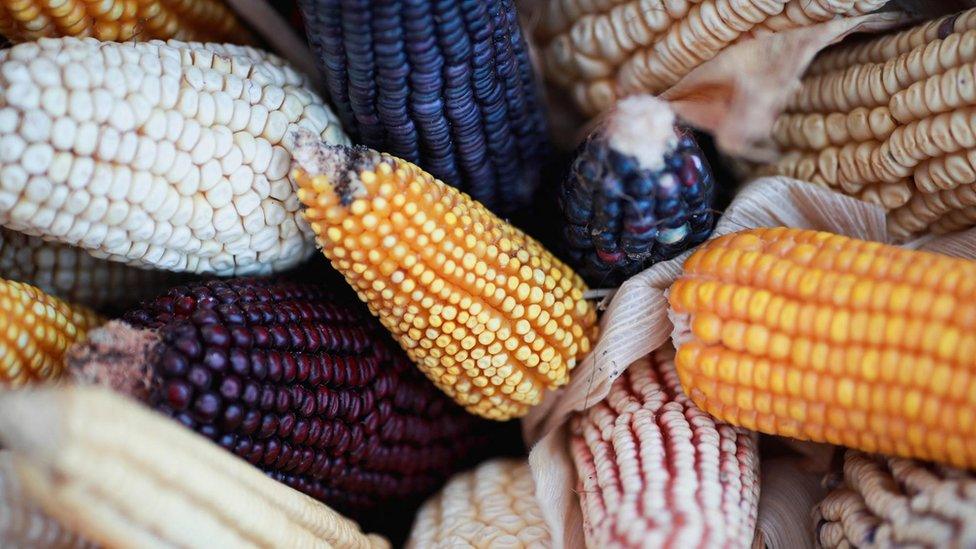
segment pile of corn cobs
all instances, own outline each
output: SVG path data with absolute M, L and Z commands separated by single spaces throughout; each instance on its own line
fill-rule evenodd
M 658 96 L 716 56 L 747 41 L 884 10 L 886 1 L 548 0 L 517 7 L 513 0 L 303 0 L 274 3 L 213 0 L 0 1 L 0 133 L 0 467 L 0 545 L 22 547 L 156 546 L 541 547 L 777 546 L 778 533 L 807 546 L 973 546 L 976 540 L 976 340 L 976 262 L 796 228 L 757 228 L 709 239 L 722 208 L 714 196 L 732 194 L 738 181 L 712 173 L 697 134 Z M 905 240 L 976 227 L 976 9 L 875 37 L 853 37 L 816 57 L 771 132 L 784 155 L 751 171 L 788 176 L 882 206 L 892 236 Z M 607 395 L 573 411 L 557 437 L 566 456 L 566 525 L 536 499 L 537 463 L 530 467 L 515 420 L 565 398 L 575 371 L 600 341 L 599 300 L 646 269 L 675 258 L 680 272 L 668 293 L 675 340 L 620 370 Z M 803 497 L 784 497 L 783 465 L 797 447 L 788 438 L 836 445 L 831 465 L 794 470 L 825 481 L 802 483 Z M 568 127 L 553 107 L 563 92 L 589 122 L 575 152 L 559 150 L 549 127 Z M 305 33 L 306 50 L 272 52 L 268 30 Z M 286 59 L 313 56 L 320 74 L 302 74 Z

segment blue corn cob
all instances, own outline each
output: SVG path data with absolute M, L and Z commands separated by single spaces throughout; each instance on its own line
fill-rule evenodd
M 510 213 L 530 202 L 548 146 L 544 113 L 512 0 L 299 0 L 310 41 L 326 74 L 327 91 L 346 129 L 357 142 L 415 163 L 443 181 L 452 184 L 499 213 Z
M 705 240 L 712 230 L 714 219 L 712 207 L 713 177 L 702 152 L 691 135 L 675 125 L 674 116 L 667 104 L 650 96 L 636 96 L 620 102 L 617 108 L 582 144 L 560 192 L 559 201 L 565 222 L 563 235 L 570 261 L 591 286 L 614 286 L 654 263 L 672 258 Z

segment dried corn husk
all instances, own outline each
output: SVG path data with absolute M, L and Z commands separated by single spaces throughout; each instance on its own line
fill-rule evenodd
M 824 547 L 859 547 L 864 548 L 902 546 L 921 547 L 973 547 L 976 543 L 976 476 L 969 472 L 950 467 L 906 459 L 867 454 L 849 449 L 843 459 L 843 471 L 827 478 L 826 483 L 832 486 L 830 493 L 815 508 L 815 525 L 818 544 Z
M 785 456 L 769 459 L 764 459 L 761 464 L 761 487 L 756 535 L 753 547 L 763 547 L 771 549 L 814 549 L 814 534 L 810 518 L 813 508 L 826 494 L 821 485 L 822 472 L 818 473 L 806 466 L 802 459 L 792 456 Z
M 108 390 L 67 386 L 58 388 L 0 393 L 0 442 L 13 451 L 16 473 L 26 493 L 68 529 L 105 546 L 172 547 L 246 547 L 269 546 L 294 547 L 389 547 L 385 539 L 362 534 L 357 525 L 322 504 L 263 475 L 260 471 L 177 423 Z

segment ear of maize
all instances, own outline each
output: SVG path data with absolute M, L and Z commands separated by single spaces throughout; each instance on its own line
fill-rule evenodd
M 527 549 L 541 549 L 552 546 L 552 541 L 535 496 L 535 487 L 527 461 L 507 459 L 486 462 L 474 470 L 457 475 L 440 492 L 425 503 L 418 515 L 406 547 L 413 549 L 446 549 L 454 547 L 523 547 Z
M 68 529 L 52 517 L 43 512 L 30 498 L 23 488 L 15 470 L 14 458 L 10 451 L 5 450 L 0 453 L 0 546 L 16 549 L 92 549 L 96 547 Z
M 440 388 L 473 413 L 500 420 L 521 416 L 541 400 L 544 391 L 566 383 L 577 360 L 588 352 L 596 327 L 596 311 L 582 296 L 586 288 L 581 279 L 534 240 L 489 212 L 483 205 L 405 161 L 367 149 L 327 145 L 306 133 L 301 136 L 294 175 L 308 219 L 325 254 L 396 338 L 421 370 Z
M 677 368 L 682 385 L 697 405 L 724 421 L 766 433 L 835 444 L 874 452 L 939 461 L 965 467 L 976 467 L 976 298 L 976 263 L 808 230 L 778 228 L 749 230 L 725 236 L 705 244 L 686 261 L 684 275 L 669 289 L 672 311 L 691 330 L 677 354 Z
M 927 232 L 944 233 L 976 225 L 976 138 L 972 131 L 976 102 L 971 85 L 976 69 L 976 10 L 970 10 L 901 32 L 831 50 L 815 63 L 774 127 L 774 139 L 786 152 L 778 162 L 760 168 L 759 173 L 785 175 L 816 183 L 879 204 L 889 211 L 888 226 L 892 233 L 901 237 Z
M 0 34 L 13 42 L 25 42 L 44 37 L 52 38 L 65 36 L 90 37 L 105 41 L 147 40 L 153 39 L 206 40 L 234 42 L 250 41 L 250 34 L 222 0 L 59 0 L 1 0 L 0 5 Z
M 313 252 L 312 239 L 298 213 L 299 203 L 287 178 L 291 148 L 285 136 L 296 127 L 306 128 L 330 142 L 347 142 L 332 113 L 306 86 L 306 81 L 277 57 L 243 46 L 174 42 L 114 43 L 68 38 L 19 45 L 0 53 L 0 225 L 34 236 L 84 248 L 95 256 L 145 267 L 220 275 L 265 273 L 294 266 Z
M 164 290 L 179 283 L 185 277 L 173 272 L 136 268 L 116 262 L 99 259 L 80 248 L 46 241 L 0 227 L 0 274 L 6 278 L 27 282 L 50 294 L 70 302 L 99 309 L 116 309 L 128 307 L 143 299 L 155 296 Z
M 570 448 L 576 468 L 587 545 L 593 547 L 751 547 L 755 527 L 759 494 L 757 435 L 714 420 L 699 409 L 682 393 L 674 367 L 674 350 L 665 348 L 631 365 L 614 383 L 606 399 L 570 420 Z
M 300 0 L 308 36 L 319 56 L 330 97 L 347 129 L 357 142 L 417 164 L 434 176 L 458 187 L 496 212 L 509 213 L 530 203 L 548 147 L 543 104 L 540 100 L 512 0 L 450 0 L 434 2 L 387 0 Z
M 547 78 L 571 91 L 578 106 L 587 114 L 594 115 L 611 107 L 619 98 L 640 93 L 659 94 L 675 84 L 699 65 L 712 58 L 734 42 L 759 34 L 810 25 L 835 18 L 861 15 L 881 7 L 888 0 L 872 0 L 835 2 L 827 0 L 621 0 L 594 2 L 587 0 L 544 0 L 536 37 L 543 47 L 544 67 Z
M 0 279 L 0 386 L 18 386 L 30 382 L 59 378 L 64 369 L 63 357 L 67 349 L 72 343 L 84 339 L 87 331 L 102 323 L 102 319 L 92 312 L 83 307 L 71 305 L 47 294 L 32 286 L 18 282 Z
M 76 378 L 107 384 L 135 396 L 267 472 L 268 476 L 306 493 L 351 516 L 365 520 L 386 506 L 398 505 L 401 510 L 417 503 L 438 488 L 453 471 L 462 469 L 488 453 L 498 431 L 494 425 L 466 413 L 433 387 L 416 369 L 355 297 L 323 286 L 262 279 L 233 279 L 199 283 L 177 288 L 125 314 L 123 323 L 111 323 L 69 351 L 68 364 Z M 393 523 L 391 518 L 379 517 L 375 524 Z
M 26 493 L 69 529 L 102 546 L 185 547 L 321 546 L 326 547 L 389 547 L 385 539 L 364 535 L 356 524 L 322 504 L 264 476 L 261 472 L 192 432 L 126 398 L 103 389 L 68 386 L 58 388 L 0 393 L 0 441 L 14 452 L 16 471 Z
M 651 96 L 641 95 L 622 100 L 600 128 L 590 135 L 581 146 L 560 194 L 560 204 L 566 223 L 562 233 L 575 268 L 591 283 L 597 286 L 616 285 L 652 264 L 669 259 L 706 239 L 711 231 L 714 219 L 711 208 L 713 179 L 706 160 L 691 134 L 675 127 L 674 115 L 667 104 Z
M 970 547 L 976 544 L 976 478 L 972 473 L 948 467 L 899 458 L 867 454 L 849 449 L 843 459 L 843 472 L 826 480 L 834 488 L 814 510 L 817 544 L 825 548 L 858 547 L 866 549 L 899 546 L 938 547 Z

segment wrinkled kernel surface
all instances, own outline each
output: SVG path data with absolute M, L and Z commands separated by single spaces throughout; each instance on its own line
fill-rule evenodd
M 570 450 L 576 467 L 584 530 L 589 547 L 681 547 L 675 540 L 695 546 L 749 547 L 756 522 L 759 497 L 759 459 L 756 435 L 712 419 L 683 394 L 674 365 L 674 349 L 665 348 L 630 365 L 614 383 L 606 400 L 573 417 L 570 424 Z
M 96 256 L 141 267 L 220 275 L 263 274 L 292 267 L 314 252 L 311 235 L 298 212 L 300 204 L 287 177 L 292 155 L 285 135 L 301 127 L 332 143 L 347 143 L 334 115 L 308 87 L 306 79 L 274 55 L 244 46 L 177 42 L 116 43 L 65 37 L 21 44 L 0 53 L 0 225 L 32 236 L 84 248 Z
M 14 42 L 25 42 L 44 37 L 59 37 L 64 36 L 91 37 L 104 41 L 146 40 L 153 39 L 210 40 L 240 43 L 249 40 L 249 35 L 231 10 L 220 0 L 0 0 L 0 34 Z
M 359 519 L 387 503 L 410 504 L 434 491 L 453 472 L 469 464 L 486 450 L 493 426 L 466 413 L 429 384 L 353 296 L 333 292 L 322 286 L 273 281 L 266 279 L 232 279 L 179 287 L 125 315 L 124 320 L 136 326 L 156 329 L 162 340 L 152 364 L 156 379 L 151 400 L 155 407 L 265 471 L 268 475 Z
M 415 521 L 407 546 L 412 549 L 467 547 L 520 547 L 528 549 L 543 549 L 552 546 L 552 540 L 535 495 L 535 486 L 528 463 L 524 460 L 499 460 L 484 463 L 474 470 L 455 476 L 439 493 L 424 504 Z
M 593 307 L 582 298 L 585 286 L 579 277 L 530 237 L 490 213 L 486 208 L 406 161 L 370 153 L 357 158 L 361 171 L 350 170 L 333 183 L 328 176 L 296 170 L 293 176 L 300 187 L 299 197 L 307 206 L 305 213 L 326 255 L 430 379 L 469 411 L 489 418 L 502 420 L 523 415 L 541 400 L 544 391 L 566 383 L 577 360 L 589 350 L 597 319 Z
M 64 370 L 63 357 L 68 347 L 75 342 L 84 339 L 87 331 L 102 323 L 102 319 L 84 307 L 74 306 L 53 297 L 32 286 L 18 282 L 0 279 L 0 384 L 7 386 L 17 386 L 30 382 L 54 379 L 60 376 Z
M 684 275 L 670 288 L 671 307 L 677 314 L 690 316 L 691 339 L 677 351 L 677 369 L 684 388 L 699 406 L 725 421 L 761 432 L 842 445 L 867 451 L 946 462 L 967 468 L 976 464 L 976 305 L 976 263 L 935 254 L 908 250 L 809 230 L 777 228 L 748 230 L 712 240 L 687 259 Z

